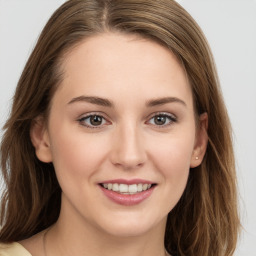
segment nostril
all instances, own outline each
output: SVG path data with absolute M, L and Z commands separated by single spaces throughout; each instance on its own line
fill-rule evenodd
M 142 143 L 137 140 L 130 132 L 129 134 L 122 139 L 118 138 L 116 143 L 112 150 L 111 155 L 111 162 L 116 166 L 120 168 L 121 167 L 125 170 L 131 170 L 135 168 L 142 167 L 146 161 L 147 157 L 147 155 Z

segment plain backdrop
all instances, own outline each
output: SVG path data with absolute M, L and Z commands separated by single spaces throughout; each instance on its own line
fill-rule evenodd
M 236 254 L 238 256 L 256 256 L 255 244 L 256 240 L 256 170 L 254 164 L 256 157 L 256 42 L 256 0 L 180 0 L 179 2 L 195 19 L 204 31 L 212 49 L 217 66 L 224 96 L 233 127 L 239 186 L 241 217 L 244 228 Z M 41 30 L 52 13 L 65 0 L 0 0 L 0 126 L 2 127 L 8 115 L 14 90 L 25 63 L 38 37 Z

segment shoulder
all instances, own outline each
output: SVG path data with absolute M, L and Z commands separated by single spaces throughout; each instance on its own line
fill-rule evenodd
M 22 245 L 16 242 L 12 243 L 0 243 L 0 256 L 32 256 Z

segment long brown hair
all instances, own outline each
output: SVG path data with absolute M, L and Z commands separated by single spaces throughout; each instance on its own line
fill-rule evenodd
M 53 165 L 40 162 L 37 158 L 30 139 L 30 128 L 33 120 L 40 115 L 47 117 L 52 96 L 62 79 L 61 62 L 67 52 L 86 38 L 93 35 L 106 32 L 135 34 L 153 40 L 170 49 L 180 60 L 188 76 L 193 93 L 196 116 L 207 111 L 209 120 L 208 134 L 209 142 L 206 154 L 201 165 L 191 170 L 187 186 L 180 200 L 168 216 L 165 237 L 165 244 L 167 251 L 173 255 L 186 255 L 211 256 L 232 255 L 235 249 L 240 224 L 237 211 L 237 199 L 235 167 L 230 124 L 221 93 L 218 79 L 212 55 L 204 35 L 192 17 L 178 4 L 172 0 L 70 0 L 61 6 L 52 16 L 44 28 L 20 78 L 14 97 L 11 115 L 4 127 L 5 131 L 1 145 L 1 167 L 6 186 L 2 197 L 0 219 L 1 228 L 0 235 L 0 242 L 11 242 L 27 238 L 48 227 L 56 221 L 59 215 L 61 191 L 56 178 Z

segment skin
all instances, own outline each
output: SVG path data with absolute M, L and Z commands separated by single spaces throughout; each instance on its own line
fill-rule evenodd
M 107 33 L 86 39 L 66 56 L 62 66 L 64 73 L 63 81 L 53 97 L 48 123 L 39 118 L 31 129 L 31 137 L 38 158 L 44 162 L 53 162 L 59 183 L 63 191 L 60 217 L 57 222 L 48 232 L 46 238 L 47 256 L 55 255 L 121 255 L 164 255 L 164 237 L 167 215 L 177 203 L 185 189 L 190 169 L 201 164 L 206 148 L 207 142 L 207 114 L 200 115 L 198 124 L 196 124 L 191 90 L 186 74 L 174 55 L 168 50 L 154 42 L 133 36 Z M 157 184 L 151 196 L 139 204 L 131 206 L 120 205 L 109 200 L 102 192 L 98 185 L 103 181 L 122 178 L 128 180 L 137 178 L 149 180 Z M 43 255 L 42 232 L 34 237 L 20 242 L 33 255 Z M 111 107 L 81 100 L 81 96 L 104 98 L 112 103 Z M 102 124 L 93 127 L 87 115 L 102 115 Z M 168 97 L 173 99 L 169 102 L 147 105 L 151 101 Z M 162 116 L 163 123 L 159 124 L 155 118 L 165 114 L 169 116 Z

